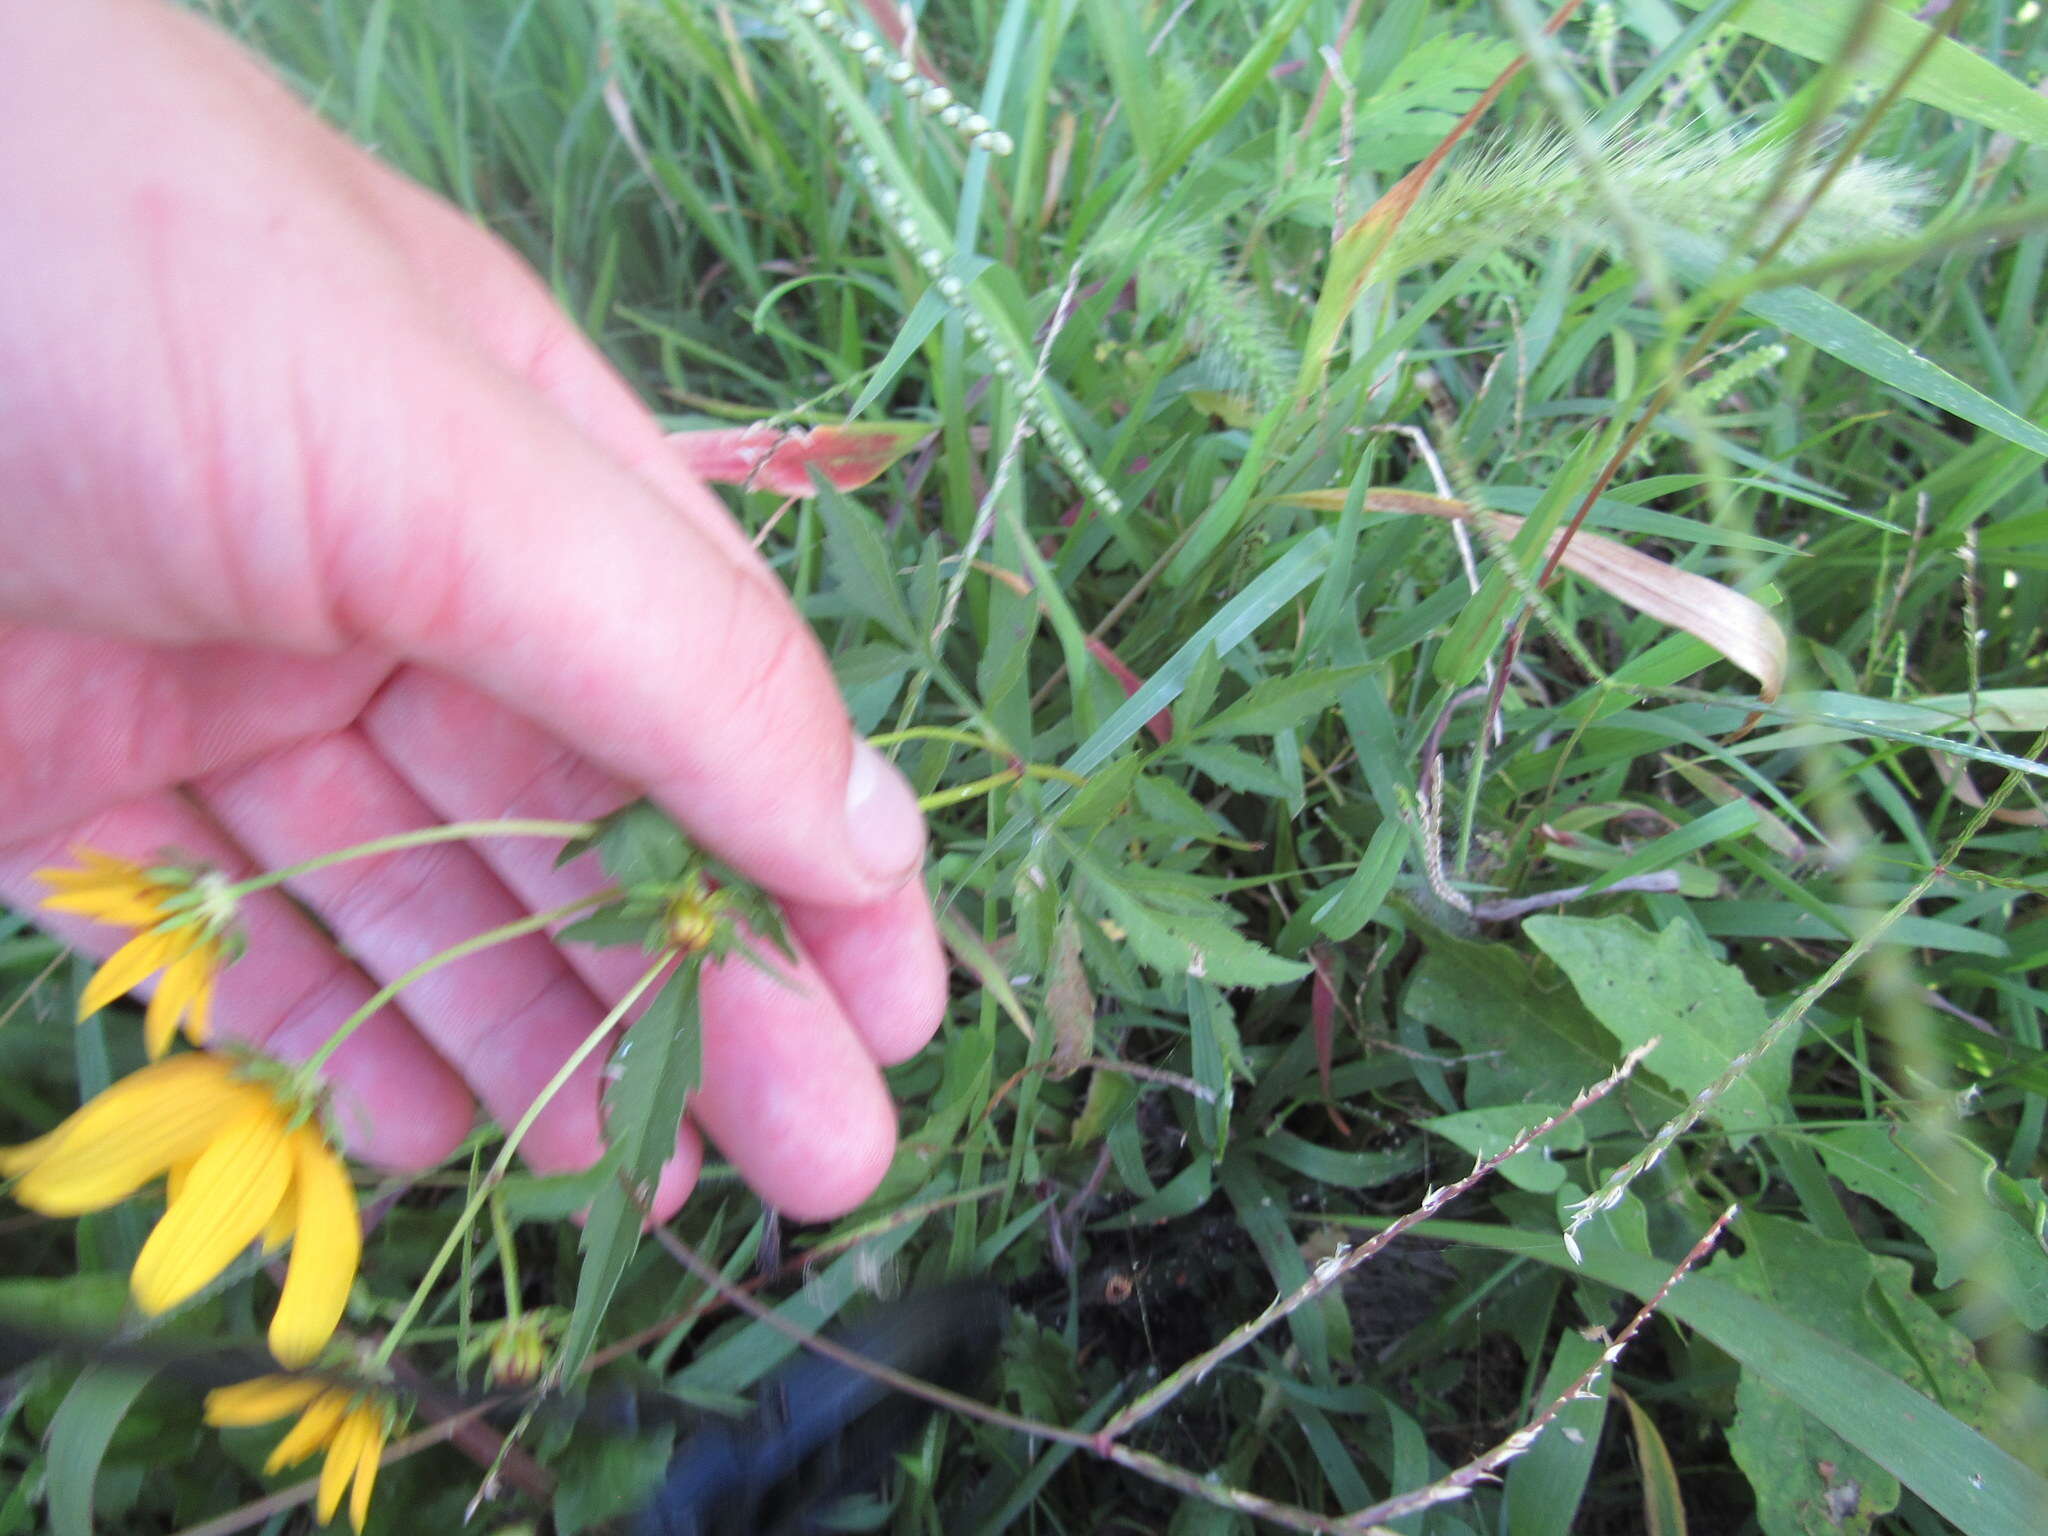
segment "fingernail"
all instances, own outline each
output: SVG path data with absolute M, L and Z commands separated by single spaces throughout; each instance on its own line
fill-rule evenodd
M 870 878 L 894 883 L 907 878 L 923 859 L 926 827 L 911 784 L 882 754 L 863 740 L 856 740 L 846 791 L 846 809 L 849 837 L 856 858 Z

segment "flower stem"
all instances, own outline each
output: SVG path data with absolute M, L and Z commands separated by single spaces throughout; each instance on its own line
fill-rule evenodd
M 497 1157 L 461 1213 L 400 1314 L 377 1347 L 372 1363 L 373 1368 L 385 1366 L 424 1306 L 436 1281 L 481 1211 L 490 1193 L 499 1186 L 520 1144 L 541 1113 L 638 1000 L 667 971 L 675 956 L 664 952 L 577 1046 L 508 1133 Z
M 592 835 L 597 829 L 593 823 L 529 819 L 507 819 L 454 823 L 418 829 L 360 843 L 255 876 L 229 886 L 226 895 L 237 898 L 256 891 L 276 886 L 299 876 L 340 863 L 433 844 L 489 836 L 555 838 L 568 841 Z
M 505 1295 L 505 1320 L 508 1325 L 517 1327 L 522 1315 L 520 1278 L 510 1225 L 505 1212 L 501 1189 L 493 1185 L 488 1190 L 490 1216 L 500 1264 Z
M 617 890 L 608 889 L 553 909 L 529 915 L 467 939 L 422 961 L 375 992 L 362 1006 L 343 1021 L 304 1065 L 309 1076 L 320 1071 L 344 1042 L 365 1022 L 408 985 L 439 968 L 490 946 L 549 927 L 558 921 L 615 898 Z

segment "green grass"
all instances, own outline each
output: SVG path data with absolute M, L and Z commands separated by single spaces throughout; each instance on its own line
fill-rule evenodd
M 219 10 L 337 124 L 510 239 L 652 406 L 676 422 L 926 422 L 935 442 L 863 491 L 801 502 L 765 546 L 832 651 L 863 729 L 961 728 L 1086 782 L 1027 777 L 936 811 L 933 880 L 961 968 L 942 1037 L 894 1075 L 907 1149 L 881 1195 L 838 1229 L 782 1233 L 824 1314 L 868 1289 L 989 1270 L 1019 1302 L 988 1400 L 1056 1428 L 1095 1430 L 1169 1373 L 1660 1037 L 1636 1076 L 1128 1430 L 1115 1457 L 944 1414 L 844 1528 L 914 1533 L 1252 1530 L 1254 1497 L 1325 1519 L 1433 1484 L 1539 1416 L 1732 1203 L 1728 1236 L 1529 1455 L 1393 1530 L 1445 1534 L 1694 1531 L 2022 1533 L 2048 1524 L 2044 1158 L 2048 729 L 2048 217 L 2048 29 L 2033 6 L 1974 4 L 1939 48 L 1899 9 L 1850 3 L 1590 6 L 1509 85 L 1396 237 L 1331 246 L 1527 46 L 1548 14 L 1526 1 L 1389 0 L 1343 35 L 1341 3 L 935 5 L 920 38 L 953 90 L 1015 141 L 1006 157 L 971 147 L 790 6 L 253 0 Z M 79 1432 L 43 1439 L 68 1391 L 120 1418 L 97 1475 L 105 1529 L 179 1530 L 258 1497 L 255 1452 L 195 1427 L 190 1391 L 161 1383 L 134 1397 L 50 1365 L 0 1400 L 0 1534 L 37 1528 L 77 1492 Z M 1562 574 L 1522 622 L 1542 545 L 1598 489 L 1586 525 L 1758 599 L 1789 638 L 1789 681 L 1773 707 L 1707 645 Z M 37 1129 L 125 1061 L 126 1030 L 76 1037 L 54 947 L 13 921 L 1 927 L 0 1117 Z M 469 1188 L 466 1164 L 414 1183 L 368 1248 L 355 1325 L 388 1324 L 423 1273 Z M 710 1401 L 747 1389 L 788 1345 L 762 1323 L 716 1311 L 641 1351 L 638 1375 Z M 589 1192 L 515 1175 L 505 1201 L 530 1305 L 573 1305 L 581 1258 L 562 1216 Z M 8 1215 L 4 1285 L 116 1270 L 138 1233 L 133 1210 L 70 1227 Z M 450 1529 L 484 1469 L 441 1447 L 389 1469 L 373 1529 Z M 630 1258 L 596 1327 L 600 1347 L 699 1304 L 702 1287 L 651 1243 Z M 675 1230 L 741 1278 L 768 1237 L 752 1197 L 716 1167 Z M 1475 594 L 1450 524 L 1366 509 L 1388 487 L 1530 516 L 1526 547 L 1471 540 Z M 419 1363 L 438 1369 L 495 1282 L 488 1239 L 432 1294 Z M 634 1457 L 541 1423 L 526 1441 L 576 1508 Z M 897 749 L 925 793 L 982 780 L 1002 761 L 934 734 Z M 1648 875 L 1524 921 L 1484 921 L 1485 902 Z M 1860 31 L 1885 45 L 1866 68 L 1827 64 Z M 1769 1025 L 1778 1043 L 1697 1110 Z M 731 492 L 736 515 L 759 528 L 779 498 Z M 516 1530 L 536 1512 L 508 1495 L 482 1528 Z M 1089 637 L 1147 681 L 1129 700 Z M 1032 579 L 1025 598 L 969 559 Z

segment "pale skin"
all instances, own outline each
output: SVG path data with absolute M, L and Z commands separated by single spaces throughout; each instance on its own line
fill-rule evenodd
M 843 1213 L 872 1191 L 893 1153 L 896 1119 L 879 1070 L 927 1042 L 944 1008 L 945 968 L 921 877 L 925 827 L 904 778 L 855 739 L 822 651 L 740 529 L 670 453 L 653 419 L 506 246 L 325 127 L 227 38 L 157 0 L 0 0 L 0 699 L 0 896 L 26 911 L 42 894 L 29 875 L 82 845 L 141 859 L 171 848 L 243 875 L 405 829 L 486 818 L 591 819 L 644 792 L 782 905 L 803 956 L 782 985 L 735 961 L 705 978 L 705 1078 L 656 1199 L 664 1216 L 689 1194 L 709 1138 L 767 1202 L 803 1219 Z M 435 1163 L 467 1134 L 479 1103 L 502 1124 L 514 1119 L 645 966 L 643 957 L 533 935 L 440 970 L 374 1017 L 328 1064 L 337 1118 L 356 1156 L 398 1170 Z M 379 985 L 456 941 L 599 888 L 594 860 L 554 869 L 554 843 L 492 838 L 345 864 L 291 884 L 318 924 L 273 890 L 245 907 L 248 952 L 220 981 L 218 1032 L 305 1058 Z M 601 1151 L 599 1060 L 593 1059 L 538 1119 L 523 1152 L 542 1171 L 586 1167 Z M 48 926 L 87 954 L 109 953 L 124 931 L 52 918 Z

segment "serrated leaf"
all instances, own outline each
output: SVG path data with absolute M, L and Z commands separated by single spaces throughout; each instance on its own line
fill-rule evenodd
M 1334 706 L 1352 684 L 1375 669 L 1370 665 L 1317 669 L 1268 679 L 1254 686 L 1242 697 L 1199 726 L 1191 734 L 1196 737 L 1255 735 L 1271 735 L 1298 725 Z
M 871 512 L 830 489 L 818 496 L 817 511 L 827 530 L 826 553 L 841 596 L 855 612 L 877 623 L 905 648 L 921 654 L 920 636 L 888 552 Z
M 1677 919 L 1654 936 L 1625 914 L 1592 919 L 1545 916 L 1527 919 L 1523 930 L 1566 974 L 1585 1006 L 1624 1047 L 1635 1048 L 1656 1037 L 1660 1042 L 1645 1061 L 1646 1067 L 1688 1097 L 1709 1087 L 1769 1027 L 1770 1015 L 1740 970 L 1714 957 L 1695 929 Z M 1738 1136 L 1770 1127 L 1791 1118 L 1786 1098 L 1795 1039 L 1788 1035 L 1716 1101 L 1707 1113 Z
M 1410 49 L 1396 62 L 1379 88 L 1356 109 L 1351 137 L 1356 146 L 1354 163 L 1360 170 L 1399 171 L 1425 156 L 1455 125 L 1457 119 L 1473 105 L 1479 95 L 1515 57 L 1515 44 L 1505 39 L 1449 31 Z
M 678 877 L 689 867 L 693 849 L 673 820 L 649 802 L 640 799 L 603 819 L 592 841 L 608 875 L 620 886 L 663 884 Z
M 609 1073 L 612 1080 L 604 1095 L 608 1143 L 620 1153 L 624 1171 L 634 1182 L 651 1187 L 674 1148 L 675 1136 L 689 1096 L 702 1084 L 699 966 L 685 962 L 671 976 L 628 1029 L 611 1057 Z
M 1222 673 L 1220 657 L 1215 646 L 1211 644 L 1205 647 L 1193 660 L 1180 695 L 1176 716 L 1178 730 L 1184 740 L 1205 721 L 1213 704 Z
M 1069 800 L 1059 815 L 1059 825 L 1078 829 L 1101 825 L 1111 819 L 1131 794 L 1137 777 L 1144 765 L 1143 755 L 1134 753 L 1109 764 L 1090 776 L 1087 783 Z
M 594 1343 L 620 1280 L 637 1247 L 645 1217 L 645 1202 L 673 1148 L 688 1096 L 701 1082 L 701 1032 L 698 1009 L 698 967 L 685 963 L 670 978 L 630 1027 L 612 1059 L 612 1081 L 605 1095 L 608 1147 L 601 1165 L 611 1174 L 593 1201 L 580 1244 L 583 1254 L 575 1302 L 555 1370 L 566 1378 L 579 1368 Z
M 1288 786 L 1269 760 L 1224 742 L 1191 742 L 1175 751 L 1177 757 L 1221 786 L 1241 792 L 1281 799 L 1286 796 Z

